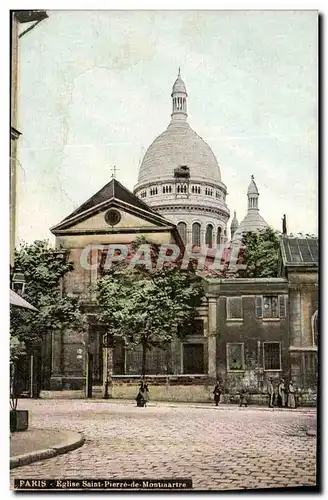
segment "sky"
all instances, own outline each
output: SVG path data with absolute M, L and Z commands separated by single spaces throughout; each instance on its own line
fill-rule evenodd
M 20 40 L 19 130 L 23 133 L 19 140 L 18 215 L 18 241 L 31 242 L 36 239 L 53 239 L 49 229 L 110 181 L 113 164 L 117 167 L 117 179 L 132 190 L 137 181 L 139 167 L 148 146 L 169 125 L 171 109 L 171 90 L 179 68 L 188 91 L 188 120 L 192 128 L 211 146 L 220 166 L 221 178 L 228 188 L 227 204 L 232 216 L 235 209 L 240 222 L 245 215 L 247 206 L 247 188 L 253 173 L 260 193 L 259 204 L 261 214 L 271 226 L 280 230 L 282 214 L 287 214 L 288 233 L 318 233 L 318 137 L 317 82 L 318 32 L 316 11 L 72 11 L 48 11 L 49 17 Z

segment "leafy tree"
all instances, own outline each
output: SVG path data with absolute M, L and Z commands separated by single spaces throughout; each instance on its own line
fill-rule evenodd
M 35 241 L 32 245 L 25 244 L 15 251 L 15 268 L 13 272 L 18 269 L 23 273 L 25 281 L 25 290 L 22 296 L 38 310 L 37 312 L 17 307 L 11 307 L 10 316 L 11 352 L 12 362 L 30 346 L 40 344 L 46 335 L 55 330 L 77 326 L 82 329 L 86 323 L 85 318 L 79 307 L 79 302 L 77 298 L 68 296 L 63 293 L 61 283 L 64 276 L 73 269 L 73 264 L 68 261 L 66 251 L 58 250 L 50 247 L 47 241 Z
M 243 235 L 243 248 L 244 246 L 242 262 L 246 267 L 246 268 L 238 272 L 238 277 L 256 278 L 277 277 L 278 273 L 278 264 L 280 253 L 280 242 L 279 235 L 280 233 L 268 227 L 266 230 L 259 232 L 248 232 Z
M 112 267 L 103 277 L 98 280 L 96 293 L 99 306 L 98 320 L 107 325 L 111 334 L 124 338 L 127 348 L 134 349 L 138 346 L 142 346 L 142 377 L 146 371 L 146 356 L 148 351 L 155 347 L 165 348 L 175 337 L 184 337 L 197 313 L 196 308 L 201 303 L 201 299 L 204 294 L 201 278 L 197 276 L 192 266 L 185 270 L 180 269 L 179 261 L 176 265 L 168 264 L 157 268 L 156 264 L 159 251 L 159 246 L 154 244 L 150 245 L 151 268 L 141 264 L 131 268 L 130 263 L 136 251 L 140 250 L 146 240 L 140 238 L 132 244 L 131 252 L 125 261 Z

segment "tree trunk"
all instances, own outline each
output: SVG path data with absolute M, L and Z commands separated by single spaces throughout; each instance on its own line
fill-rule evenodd
M 143 338 L 142 345 L 142 363 L 141 372 L 142 378 L 144 378 L 146 374 L 146 343 L 144 339 Z

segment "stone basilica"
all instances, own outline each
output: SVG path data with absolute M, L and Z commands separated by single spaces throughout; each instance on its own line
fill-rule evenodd
M 172 109 L 171 120 L 166 130 L 155 139 L 146 152 L 140 167 L 138 181 L 134 189 L 135 194 L 164 217 L 176 225 L 184 243 L 198 246 L 206 244 L 211 247 L 217 244 L 224 243 L 228 241 L 227 223 L 231 214 L 226 203 L 227 186 L 222 182 L 220 168 L 213 152 L 206 142 L 191 128 L 187 120 L 187 89 L 179 73 L 172 89 Z M 269 227 L 259 213 L 258 202 L 259 193 L 253 175 L 247 192 L 248 200 L 248 213 L 239 226 L 235 213 L 231 226 L 231 238 L 235 232 L 234 242 L 239 240 L 243 231 L 256 231 Z

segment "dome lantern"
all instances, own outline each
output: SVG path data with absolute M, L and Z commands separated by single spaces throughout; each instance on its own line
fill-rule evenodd
M 180 70 L 180 66 L 179 69 L 178 76 L 173 86 L 171 95 L 172 99 L 172 113 L 171 115 L 172 121 L 179 120 L 186 121 L 187 117 L 187 98 L 188 96 L 185 84 L 181 77 Z
M 259 192 L 256 184 L 254 180 L 254 175 L 251 176 L 251 181 L 248 187 L 247 195 L 248 197 L 248 210 L 259 210 L 258 205 Z

